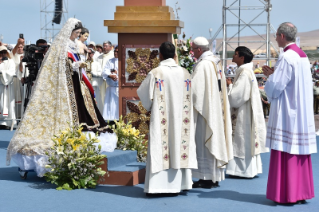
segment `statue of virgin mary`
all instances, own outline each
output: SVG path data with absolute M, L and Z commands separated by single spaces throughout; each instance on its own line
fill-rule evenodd
M 88 131 L 88 133 L 94 133 L 98 132 L 102 151 L 113 151 L 116 146 L 117 139 L 115 135 L 107 132 L 109 130 L 107 125 L 99 111 L 94 100 L 94 90 L 86 75 L 82 70 L 85 65 L 79 58 L 78 54 L 79 50 L 76 39 L 80 34 L 82 27 L 81 21 L 71 17 L 65 24 L 54 40 L 43 61 L 37 77 L 31 97 L 23 117 L 8 147 L 7 154 L 7 165 L 10 165 L 11 158 L 18 165 L 21 170 L 35 170 L 40 178 L 47 171 L 44 167 L 47 162 L 47 157 L 45 154 L 53 145 L 52 137 L 71 125 L 82 125 L 84 131 Z

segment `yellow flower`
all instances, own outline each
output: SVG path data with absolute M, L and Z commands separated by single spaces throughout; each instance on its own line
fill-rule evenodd
M 67 134 L 69 132 L 67 131 L 62 131 L 62 134 Z
M 74 144 L 76 145 L 72 145 L 74 151 L 76 151 L 80 145 L 81 144 Z
M 68 138 L 67 140 L 67 144 L 68 143 L 72 145 L 74 144 L 75 139 L 71 138 Z
M 82 133 L 80 139 L 78 140 L 82 143 L 86 143 L 87 142 L 86 135 Z
M 82 129 L 84 128 L 81 127 L 76 131 L 80 134 L 82 134 Z
M 59 145 L 62 145 L 62 138 L 58 138 L 57 140 L 59 143 Z
M 138 137 L 140 133 L 139 130 L 135 129 L 136 128 L 131 128 L 131 133 L 133 136 Z

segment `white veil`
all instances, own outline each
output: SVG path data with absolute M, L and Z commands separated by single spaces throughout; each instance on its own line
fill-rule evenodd
M 35 83 L 33 92 L 23 117 L 8 147 L 6 160 L 8 166 L 12 157 L 18 153 L 22 155 L 29 156 L 44 155 L 46 150 L 50 149 L 53 144 L 51 138 L 61 130 L 65 129 L 69 126 L 68 122 L 72 124 L 72 107 L 70 100 L 66 74 L 66 63 L 69 37 L 79 20 L 73 18 L 69 18 L 53 42 L 43 61 L 36 80 Z

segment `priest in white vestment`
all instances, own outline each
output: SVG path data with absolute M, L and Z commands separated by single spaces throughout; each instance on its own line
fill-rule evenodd
M 262 173 L 262 163 L 260 154 L 268 151 L 265 146 L 266 136 L 266 129 L 262 106 L 257 80 L 253 71 L 253 65 L 252 61 L 254 54 L 246 47 L 240 46 L 235 49 L 235 52 L 232 62 L 236 63 L 238 68 L 233 83 L 229 77 L 227 80 L 227 84 L 229 88 L 228 94 L 231 110 L 231 114 L 233 134 L 233 143 L 234 159 L 230 161 L 228 165 L 227 164 L 226 174 L 241 177 L 252 178 L 258 174 Z
M 23 86 L 21 82 L 21 78 L 19 79 L 18 75 L 19 69 L 19 65 L 24 55 L 24 50 L 23 52 L 24 44 L 24 39 L 19 38 L 16 45 L 10 53 L 10 56 L 13 61 L 14 61 L 15 65 L 15 69 L 17 77 L 14 77 L 13 79 L 13 83 L 15 98 L 15 108 L 16 116 L 19 120 L 21 118 L 23 110 L 23 97 L 24 99 L 23 92 Z
M 0 46 L 0 125 L 5 126 L 8 128 L 16 124 L 15 105 L 15 99 L 13 83 L 13 78 L 15 74 L 15 65 L 14 61 L 10 58 L 9 52 L 5 46 Z
M 269 199 L 279 203 L 305 203 L 305 199 L 310 199 L 314 197 L 314 187 L 312 167 L 311 154 L 316 153 L 317 149 L 314 118 L 313 107 L 313 86 L 309 60 L 306 54 L 294 43 L 296 38 L 297 29 L 292 23 L 286 22 L 280 25 L 276 34 L 276 39 L 278 46 L 283 48 L 283 52 L 280 54 L 274 70 L 267 66 L 262 67 L 264 74 L 269 77 L 264 88 L 271 106 L 267 130 L 266 146 L 271 148 L 271 153 L 266 197 Z
M 160 47 L 160 56 L 161 64 L 150 72 L 142 83 L 137 91 L 139 97 L 145 109 L 151 110 L 151 114 L 148 151 L 145 183 L 144 192 L 149 194 L 160 193 L 178 193 L 183 190 L 188 190 L 192 188 L 192 174 L 191 169 L 197 169 L 196 148 L 194 137 L 194 133 L 193 111 L 191 90 L 193 85 L 189 72 L 176 64 L 174 59 L 175 53 L 175 46 L 169 42 L 165 42 Z
M 106 90 L 105 98 L 104 99 L 103 118 L 106 120 L 119 120 L 119 98 L 118 77 L 118 48 L 117 46 L 114 50 L 114 58 L 110 59 L 106 64 L 103 70 L 102 75 L 103 79 L 107 82 L 108 86 Z
M 99 55 L 96 59 L 96 61 L 98 61 L 101 67 L 102 72 L 106 64 L 110 59 L 114 58 L 114 53 L 112 43 L 109 41 L 104 41 L 103 44 L 103 53 Z M 104 103 L 105 101 L 106 90 L 107 86 L 108 86 L 106 81 L 101 81 L 103 82 L 99 85 L 101 98 L 101 102 Z M 101 113 L 102 115 L 104 111 L 100 111 Z
M 210 188 L 218 186 L 218 182 L 225 179 L 225 165 L 233 158 L 232 133 L 229 104 L 227 94 L 226 78 L 219 59 L 209 50 L 209 43 L 207 39 L 203 37 L 197 37 L 192 44 L 192 48 L 194 55 L 199 60 L 194 67 L 192 79 L 192 86 L 194 110 L 194 117 L 196 133 L 195 135 L 198 166 L 198 169 L 192 171 L 194 179 L 195 178 L 201 179 L 193 184 L 193 188 Z

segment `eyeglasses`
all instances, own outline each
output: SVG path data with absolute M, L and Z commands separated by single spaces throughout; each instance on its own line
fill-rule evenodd
M 8 52 L 6 51 L 0 51 L 0 54 L 6 54 Z
M 114 51 L 114 53 L 118 53 L 118 51 Z

